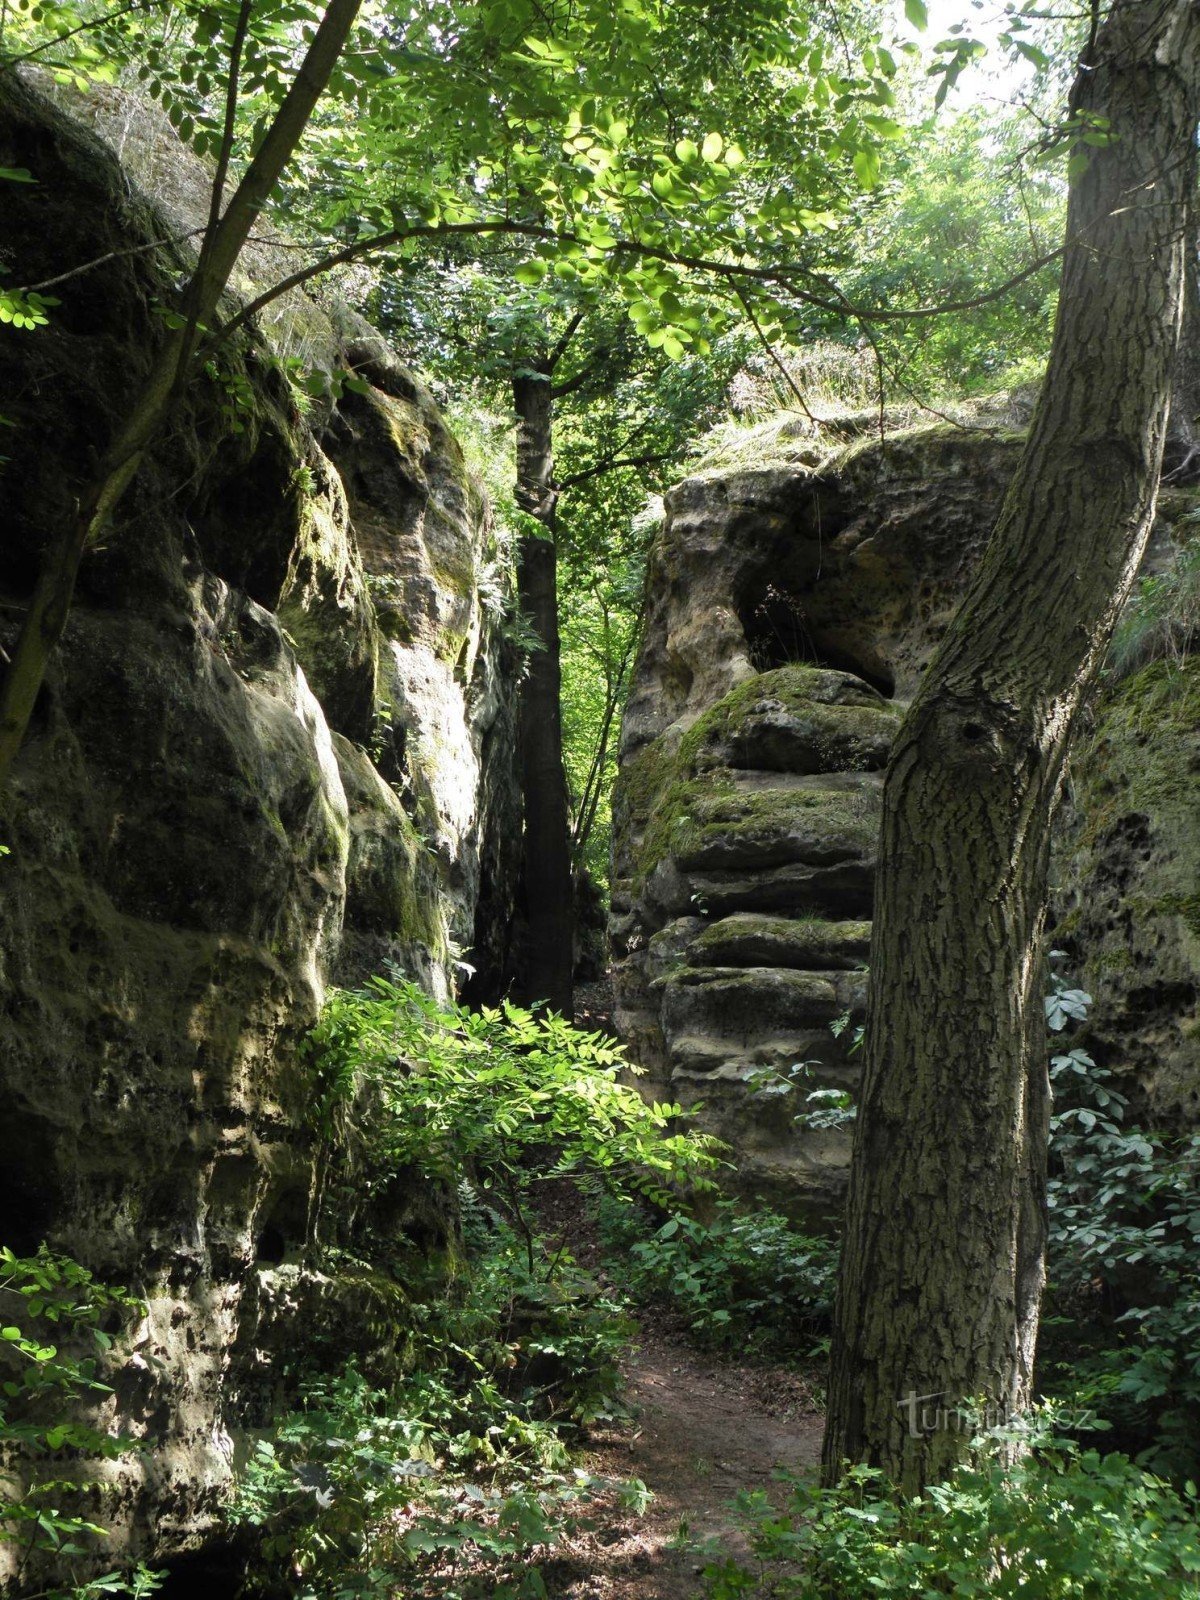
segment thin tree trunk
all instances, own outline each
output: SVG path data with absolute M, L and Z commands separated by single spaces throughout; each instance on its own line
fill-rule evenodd
M 953 1412 L 960 1402 L 982 1401 L 996 1418 L 1021 1413 L 1029 1404 L 1043 1263 L 1048 1090 L 1043 1023 L 1043 929 L 1049 837 L 1072 729 L 1140 560 L 1153 516 L 1182 311 L 1184 258 L 1200 97 L 1200 14 L 1189 0 L 1118 0 L 1076 85 L 1075 106 L 1110 117 L 1116 141 L 1098 150 L 1071 195 L 1062 291 L 1048 374 L 1026 448 L 979 572 L 904 722 L 887 775 L 872 950 L 865 1072 L 853 1156 L 824 1457 L 829 1480 L 847 1460 L 878 1464 L 908 1493 L 944 1475 L 965 1452 L 966 1435 Z
M 0 692 L 0 786 L 4 785 L 21 746 L 54 648 L 64 632 L 82 556 L 105 532 L 118 505 L 169 414 L 197 348 L 247 238 L 304 131 L 355 22 L 362 0 L 331 0 L 286 96 L 219 222 L 205 233 L 197 267 L 182 296 L 180 325 L 169 333 L 129 414 L 106 451 L 96 476 L 80 495 L 78 511 L 70 526 L 50 542 Z
M 1193 222 L 1189 231 L 1185 262 L 1185 291 L 1183 324 L 1173 378 L 1164 471 L 1173 482 L 1194 481 L 1200 468 L 1200 432 L 1197 425 L 1200 414 L 1200 231 L 1196 224 L 1196 206 L 1193 200 Z
M 561 705 L 561 662 L 558 617 L 555 523 L 556 492 L 553 485 L 551 364 L 548 360 L 541 371 L 521 371 L 512 380 L 517 419 L 517 503 L 543 526 L 545 536 L 524 535 L 518 553 L 518 597 L 521 610 L 538 643 L 531 652 L 521 697 L 521 766 L 525 825 L 524 878 L 527 921 L 526 991 L 530 999 L 544 999 L 570 1019 L 573 1013 L 574 925 L 568 800 L 563 761 Z

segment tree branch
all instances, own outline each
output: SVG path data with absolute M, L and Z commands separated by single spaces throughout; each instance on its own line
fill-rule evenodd
M 562 334 L 547 357 L 546 372 L 552 375 L 558 364 L 565 354 L 574 335 L 586 317 L 587 308 L 577 310 L 571 318 Z
M 678 453 L 674 451 L 662 451 L 635 456 L 607 458 L 558 482 L 556 486 L 560 492 L 564 492 L 594 478 L 624 467 L 639 467 L 652 465 L 674 459 Z

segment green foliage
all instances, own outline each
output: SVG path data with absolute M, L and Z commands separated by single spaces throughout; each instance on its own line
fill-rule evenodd
M 608 1204 L 600 1213 L 612 1274 L 640 1301 L 665 1304 L 685 1318 L 697 1341 L 714 1348 L 796 1356 L 806 1333 L 813 1342 L 826 1331 L 832 1307 L 838 1248 L 832 1240 L 804 1235 L 783 1216 L 765 1209 L 745 1210 L 732 1200 L 719 1200 L 708 1222 L 677 1211 L 656 1229 L 639 1209 Z
M 6 289 L 0 285 L 0 323 L 19 329 L 31 329 L 49 324 L 48 310 L 59 303 L 55 298 L 42 295 L 30 290 L 20 289 Z M 0 183 L 7 181 L 27 184 L 37 182 L 28 169 L 0 167 Z
M 404 1173 L 459 1190 L 463 1242 L 448 1280 L 405 1275 L 403 1374 L 386 1382 L 351 1364 L 337 1377 L 310 1380 L 301 1406 L 263 1435 L 241 1475 L 234 1523 L 255 1533 L 265 1578 L 286 1562 L 300 1596 L 541 1595 L 537 1557 L 566 1533 L 598 1484 L 570 1465 L 569 1445 L 583 1427 L 622 1415 L 618 1359 L 631 1332 L 621 1307 L 578 1267 L 563 1241 L 543 1241 L 532 1224 L 532 1188 L 551 1176 L 601 1186 L 612 1195 L 669 1198 L 675 1186 L 706 1184 L 715 1159 L 706 1139 L 672 1131 L 679 1107 L 649 1107 L 617 1075 L 628 1068 L 622 1052 L 600 1036 L 573 1029 L 560 1018 L 507 1006 L 477 1013 L 435 1004 L 408 981 L 380 978 L 361 991 L 333 991 L 308 1049 L 314 1123 L 345 1155 L 346 1190 L 359 1205 Z M 646 1493 L 635 1483 L 623 1491 L 637 1505 Z M 379 1251 L 395 1259 L 396 1241 L 378 1240 Z M 331 1250 L 331 1265 L 357 1263 Z
M 1010 1467 L 986 1445 L 948 1480 L 907 1501 L 892 1494 L 881 1474 L 867 1467 L 853 1467 L 836 1489 L 823 1490 L 791 1477 L 786 1506 L 777 1512 L 763 1490 L 741 1495 L 738 1503 L 755 1559 L 753 1565 L 730 1558 L 712 1560 L 704 1573 L 709 1600 L 768 1594 L 779 1600 L 871 1600 L 948 1595 L 969 1600 L 1194 1600 L 1200 1593 L 1200 1547 L 1193 1485 L 1183 1496 L 1120 1456 L 1081 1451 L 1062 1441 L 1054 1441 Z
M 893 152 L 895 178 L 854 235 L 840 274 L 842 287 L 853 303 L 905 309 L 958 303 L 955 312 L 872 329 L 870 356 L 880 359 L 886 392 L 893 401 L 916 395 L 937 405 L 939 398 L 984 393 L 1039 375 L 1048 350 L 1057 293 L 1058 265 L 1050 262 L 1015 285 L 1008 294 L 971 305 L 982 290 L 1014 278 L 1058 245 L 1064 224 L 1065 192 L 1056 174 L 1030 167 L 1024 157 L 1033 136 L 1025 116 L 1004 108 L 987 107 L 943 117 L 935 127 L 921 122 Z M 816 324 L 833 339 L 862 341 L 860 331 L 823 317 Z
M 554 1013 L 535 1013 L 507 1004 L 474 1012 L 458 1006 L 439 1007 L 410 982 L 376 978 L 362 991 L 333 991 L 307 1049 L 318 1091 L 314 1114 L 325 1131 L 358 1137 L 365 1143 L 361 1184 L 385 1183 L 398 1168 L 411 1167 L 428 1178 L 456 1184 L 465 1175 L 499 1196 L 533 1252 L 528 1203 L 531 1187 L 540 1180 L 586 1173 L 596 1174 L 613 1193 L 639 1193 L 668 1204 L 677 1189 L 706 1184 L 715 1163 L 712 1141 L 699 1133 L 674 1131 L 683 1109 L 671 1104 L 648 1105 L 620 1075 L 635 1071 L 620 1048 L 601 1034 L 578 1031 Z M 355 1130 L 351 1126 L 353 1107 L 365 1098 L 371 1107 Z
M 1178 666 L 1185 662 L 1200 625 L 1200 539 L 1194 538 L 1176 551 L 1171 563 L 1163 572 L 1141 578 L 1122 614 L 1110 651 L 1111 662 L 1119 677 L 1132 672 L 1151 661 L 1164 659 Z
M 471 1267 L 443 1297 L 414 1307 L 415 1327 L 406 1376 L 387 1390 L 371 1384 L 355 1366 L 308 1385 L 301 1406 L 260 1439 L 242 1473 L 232 1523 L 256 1531 L 258 1557 L 269 1579 L 286 1563 L 299 1597 L 390 1596 L 536 1596 L 545 1593 L 536 1560 L 573 1528 L 589 1496 L 616 1487 L 571 1467 L 567 1445 L 578 1426 L 619 1413 L 617 1358 L 629 1334 L 623 1315 L 561 1250 L 552 1259 L 538 1240 L 539 1271 L 529 1271 L 523 1242 L 468 1189 L 463 1206 Z M 643 1485 L 619 1486 L 632 1505 L 644 1504 Z
M 86 1480 L 77 1467 L 88 1458 L 114 1459 L 129 1449 L 129 1441 L 79 1419 L 87 1400 L 111 1392 L 103 1379 L 103 1361 L 112 1347 L 115 1326 L 141 1309 L 141 1301 L 124 1290 L 99 1283 L 82 1265 L 41 1245 L 33 1257 L 18 1257 L 9 1248 L 0 1248 L 0 1478 L 4 1490 L 0 1540 L 20 1547 L 22 1566 L 37 1551 L 68 1565 L 74 1557 L 90 1555 L 107 1530 L 71 1508 Z M 151 1593 L 158 1577 L 139 1567 L 133 1574 L 111 1574 L 88 1585 L 81 1593 Z
M 31 329 L 48 325 L 50 308 L 59 303 L 56 299 L 32 292 L 0 288 L 0 322 L 18 329 Z
M 1107 1070 L 1099 1068 L 1084 1050 L 1077 1048 L 1053 1057 L 1051 1072 L 1058 1108 L 1053 1119 L 1048 1256 L 1050 1284 L 1043 1336 L 1043 1359 L 1053 1390 L 1096 1407 L 1148 1466 L 1180 1476 L 1197 1470 L 1200 1454 L 1200 1136 L 1169 1140 L 1125 1123 L 1128 1102 Z

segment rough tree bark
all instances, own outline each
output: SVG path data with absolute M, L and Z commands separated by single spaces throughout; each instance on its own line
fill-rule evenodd
M 525 822 L 524 879 L 527 931 L 525 990 L 529 999 L 542 999 L 569 1018 L 573 1015 L 574 924 L 569 812 L 563 757 L 561 706 L 561 661 L 557 599 L 556 508 L 552 453 L 553 363 L 548 357 L 539 367 L 519 371 L 513 378 L 513 396 L 517 419 L 517 502 L 545 531 L 544 536 L 524 535 L 518 551 L 518 598 L 522 614 L 537 639 L 522 687 L 520 727 L 522 788 Z
M 944 1475 L 964 1453 L 965 1436 L 952 1412 L 958 1401 L 981 1400 L 999 1416 L 1022 1412 L 1029 1403 L 1043 1263 L 1048 1088 L 1043 1030 L 1043 931 L 1048 845 L 1072 729 L 1142 555 L 1153 517 L 1179 332 L 1200 91 L 1200 10 L 1192 0 L 1117 0 L 1075 85 L 1075 107 L 1109 117 L 1116 141 L 1098 150 L 1072 191 L 1060 305 L 1046 383 L 1022 459 L 979 572 L 903 724 L 886 780 L 874 927 L 865 1073 L 854 1147 L 824 1457 L 829 1480 L 847 1460 L 878 1464 L 908 1493 Z
M 197 266 L 181 297 L 179 326 L 168 334 L 126 418 L 117 428 L 94 477 L 81 493 L 74 520 L 49 541 L 37 582 L 0 690 L 0 786 L 4 785 L 21 746 L 54 648 L 64 632 L 83 555 L 102 537 L 149 448 L 162 429 L 243 246 L 302 135 L 355 22 L 362 0 L 330 0 L 294 79 L 247 170 L 220 216 L 221 175 L 214 186 L 213 216 L 202 243 Z M 240 43 L 231 58 L 230 106 L 236 103 Z M 244 36 L 244 19 L 239 25 L 239 39 Z M 230 117 L 225 145 L 233 131 Z M 223 176 L 225 155 L 217 171 Z

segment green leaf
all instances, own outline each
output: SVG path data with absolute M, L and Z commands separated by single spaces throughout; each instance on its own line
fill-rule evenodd
M 880 160 L 878 154 L 873 148 L 865 147 L 855 152 L 853 159 L 853 169 L 863 189 L 869 191 L 877 187 L 880 176 Z
M 905 0 L 905 14 L 908 21 L 920 31 L 925 31 L 928 26 L 928 11 L 925 0 Z

